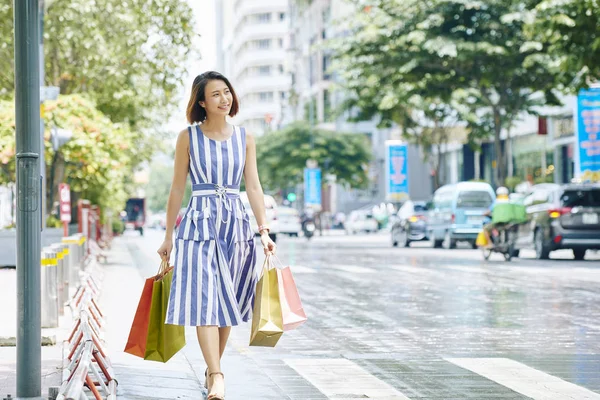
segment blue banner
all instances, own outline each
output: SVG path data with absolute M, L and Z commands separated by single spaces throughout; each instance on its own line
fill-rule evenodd
M 304 200 L 305 206 L 312 206 L 321 207 L 321 168 L 304 168 Z
M 389 201 L 398 202 L 406 200 L 409 198 L 408 174 L 408 150 L 407 145 L 399 141 L 386 141 L 386 199 Z
M 578 168 L 579 178 L 585 181 L 600 182 L 600 88 L 593 88 L 595 89 L 581 90 L 578 97 L 578 103 L 576 120 L 578 137 L 578 153 L 579 157 L 578 164 Z

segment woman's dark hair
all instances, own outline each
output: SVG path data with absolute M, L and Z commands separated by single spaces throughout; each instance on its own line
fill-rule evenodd
M 195 123 L 202 122 L 207 118 L 206 110 L 198 103 L 205 100 L 205 92 L 206 86 L 210 80 L 221 80 L 227 85 L 232 95 L 233 101 L 230 111 L 229 116 L 233 117 L 239 112 L 239 102 L 236 94 L 229 80 L 220 73 L 215 71 L 208 71 L 197 76 L 194 80 L 192 88 L 191 95 L 187 108 L 187 119 L 190 124 Z

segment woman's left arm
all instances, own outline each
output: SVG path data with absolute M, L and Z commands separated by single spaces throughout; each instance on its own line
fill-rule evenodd
M 247 195 L 253 212 L 259 227 L 267 226 L 267 220 L 264 199 L 264 195 L 258 174 L 255 137 L 247 131 L 246 136 L 246 161 L 244 169 L 244 177 Z M 276 248 L 275 243 L 270 239 L 267 228 L 260 231 L 261 241 L 264 248 L 265 254 L 274 254 Z

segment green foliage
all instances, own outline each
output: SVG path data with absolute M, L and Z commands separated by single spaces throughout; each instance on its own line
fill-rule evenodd
M 64 225 L 63 224 L 57 217 L 53 215 L 49 215 L 47 218 L 46 222 L 46 226 L 49 228 L 60 228 Z
M 559 64 L 542 43 L 534 42 L 526 35 L 522 0 L 404 0 L 380 0 L 371 2 L 373 6 L 363 9 L 357 4 L 357 11 L 342 29 L 351 33 L 331 43 L 336 59 L 335 70 L 340 71 L 345 87 L 351 95 L 346 107 L 357 111 L 355 120 L 366 120 L 378 115 L 382 126 L 399 125 L 406 135 L 415 136 L 436 132 L 422 128 L 449 124 L 456 115 L 469 129 L 471 142 L 492 137 L 499 142 L 502 129 L 510 129 L 521 112 L 535 113 L 534 108 L 542 104 L 559 104 L 553 89 L 558 82 Z M 501 146 L 497 146 L 498 182 L 504 181 L 504 156 Z M 433 137 L 424 141 L 441 143 L 448 138 Z
M 303 181 L 303 172 L 307 160 L 312 159 L 317 161 L 322 171 L 323 176 L 330 174 L 336 175 L 338 182 L 356 188 L 361 188 L 366 186 L 368 182 L 366 168 L 372 156 L 369 146 L 363 135 L 333 132 L 312 128 L 307 123 L 297 123 L 289 126 L 280 131 L 270 133 L 259 138 L 257 142 L 257 153 L 259 172 L 263 186 L 269 190 L 275 190 L 290 187 Z
M 192 50 L 193 25 L 192 10 L 185 0 L 155 0 L 151 2 L 141 1 L 101 0 L 92 2 L 85 0 L 53 0 L 47 8 L 44 23 L 44 43 L 47 84 L 61 87 L 61 94 L 86 93 L 95 102 L 99 110 L 116 122 L 126 122 L 137 128 L 154 128 L 156 122 L 162 123 L 177 104 L 175 97 L 186 71 L 185 61 Z M 14 90 L 12 61 L 14 54 L 12 43 L 12 0 L 0 0 L 0 18 L 3 22 L 0 29 L 0 96 L 11 97 Z
M 119 235 L 123 233 L 125 231 L 125 227 L 124 223 L 121 220 L 117 218 L 113 218 L 112 221 L 112 228 L 113 234 Z
M 173 177 L 174 167 L 173 162 L 166 164 L 168 163 L 156 161 L 150 165 L 150 174 L 147 186 L 145 191 L 149 209 L 154 212 L 166 211 L 167 203 L 170 192 Z M 192 193 L 190 179 L 188 178 L 184 195 L 182 202 L 182 206 L 188 203 Z
M 116 124 L 96 109 L 93 102 L 81 96 L 75 95 L 59 96 L 58 100 L 46 102 L 45 129 L 45 158 L 47 170 L 48 205 L 57 199 L 58 183 L 65 181 L 70 184 L 72 191 L 95 204 L 117 210 L 122 208 L 130 192 L 135 188 L 131 185 L 133 170 L 139 163 L 150 158 L 155 145 L 140 132 L 130 129 L 127 124 Z M 0 176 L 0 184 L 15 181 L 14 165 L 15 140 L 14 101 L 0 101 L 0 165 L 3 172 Z M 49 141 L 51 127 L 57 127 L 73 132 L 73 138 L 55 153 Z
M 537 4 L 528 15 L 528 32 L 532 40 L 548 44 L 548 52 L 556 56 L 560 62 L 561 72 L 561 82 L 567 90 L 574 92 L 592 82 L 600 79 L 600 12 L 600 2 L 596 0 L 565 0 L 561 1 L 549 0 L 536 1 Z

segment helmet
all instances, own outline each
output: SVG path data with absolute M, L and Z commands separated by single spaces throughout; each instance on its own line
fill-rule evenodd
M 502 186 L 497 188 L 496 193 L 497 196 L 508 196 L 509 194 L 509 190 L 505 187 Z

